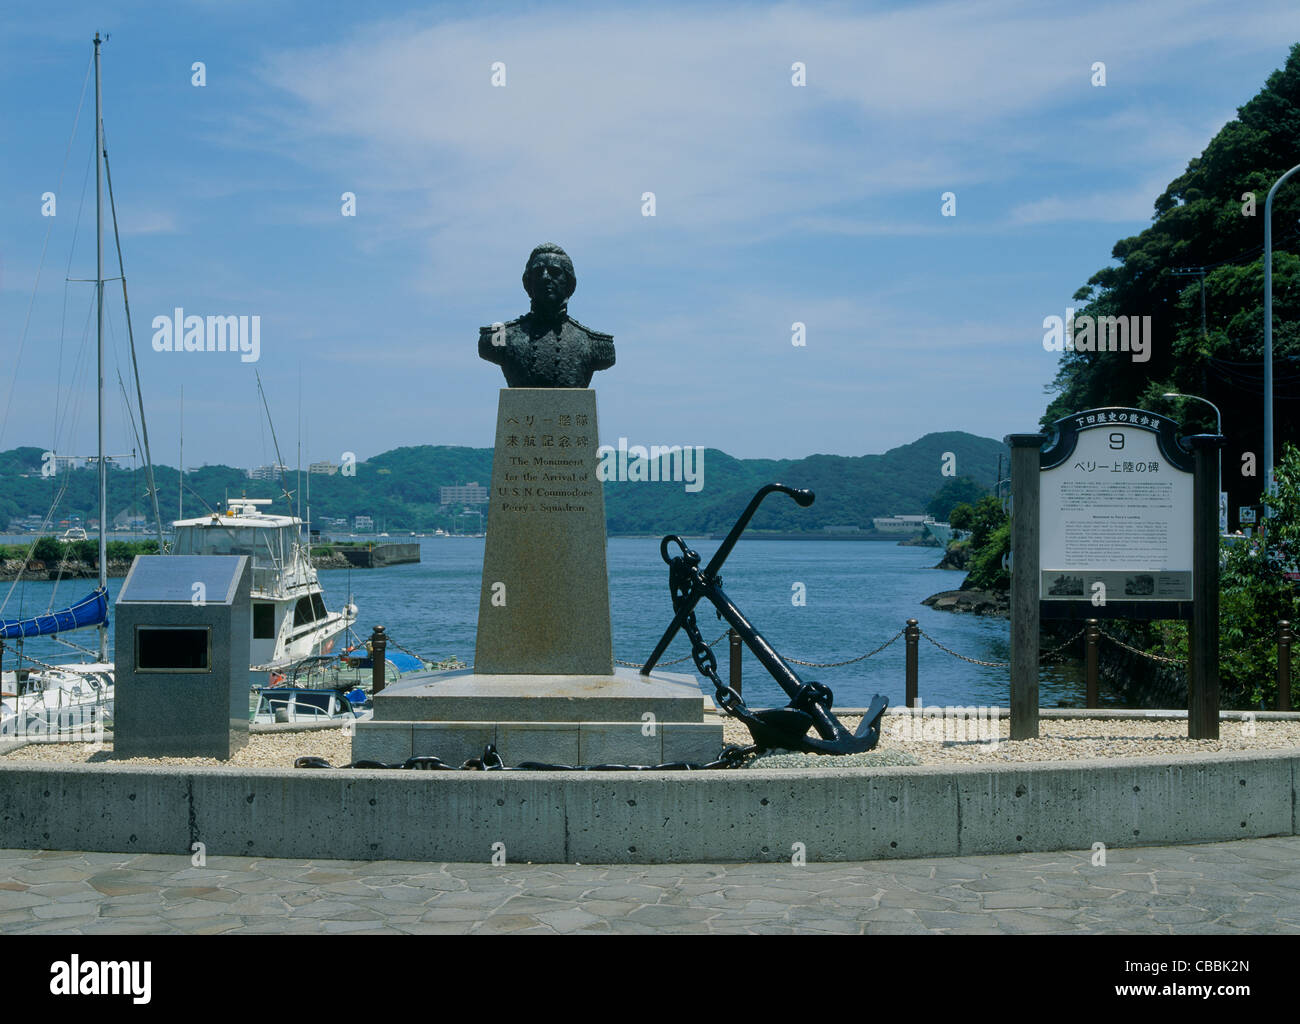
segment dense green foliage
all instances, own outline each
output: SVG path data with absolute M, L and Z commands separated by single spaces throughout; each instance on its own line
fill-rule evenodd
M 972 505 L 988 493 L 988 488 L 980 484 L 969 476 L 962 476 L 947 481 L 932 497 L 926 507 L 926 511 L 939 522 L 948 521 L 954 507 L 960 504 Z
M 1228 443 L 1222 457 L 1232 517 L 1239 505 L 1257 504 L 1262 487 L 1262 466 L 1252 476 L 1243 465 L 1243 453 L 1254 453 L 1262 463 L 1263 218 L 1266 194 L 1278 177 L 1300 159 L 1300 44 L 1295 44 L 1284 64 L 1156 200 L 1153 224 L 1138 235 L 1116 242 L 1112 254 L 1118 264 L 1100 269 L 1076 295 L 1076 315 L 1151 316 L 1153 340 L 1150 362 L 1136 362 L 1125 352 L 1065 352 L 1053 388 L 1058 392 L 1042 419 L 1043 426 L 1079 410 L 1110 405 L 1136 405 L 1180 418 L 1189 433 L 1215 430 L 1215 414 L 1203 403 L 1161 398 L 1166 391 L 1203 397 L 1219 406 Z M 1296 255 L 1300 209 L 1300 180 L 1290 179 L 1276 194 L 1273 213 L 1275 390 L 1280 397 L 1296 394 L 1300 381 L 1300 259 Z M 1277 401 L 1275 437 L 1280 441 L 1300 438 L 1300 404 Z M 1174 274 L 1176 268 L 1204 267 L 1206 329 L 1202 330 L 1200 278 Z
M 1008 572 L 1002 565 L 1010 549 L 1010 527 L 1009 520 L 1000 500 L 989 494 L 973 504 L 960 504 L 952 509 L 948 522 L 955 528 L 972 532 L 971 536 L 961 543 L 969 546 L 971 552 L 970 569 L 961 589 L 1009 591 L 1010 581 Z
M 1300 590 L 1283 576 L 1286 570 L 1300 564 L 1292 560 L 1296 552 L 1295 538 L 1300 538 L 1300 449 L 1287 444 L 1277 468 L 1278 494 L 1270 503 L 1275 515 L 1269 519 L 1267 543 L 1257 537 L 1220 542 L 1220 703 L 1227 708 L 1276 707 L 1277 623 L 1284 619 L 1295 623 L 1300 613 Z M 1188 626 L 1182 621 L 1135 625 L 1133 637 L 1153 653 L 1182 660 L 1188 657 Z
M 818 501 L 806 510 L 789 501 L 767 501 L 751 526 L 757 530 L 818 531 L 824 526 L 854 525 L 870 530 L 872 517 L 921 511 L 946 479 L 940 475 L 945 453 L 952 453 L 966 478 L 981 492 L 994 482 L 998 457 L 1007 450 L 997 441 L 959 432 L 936 433 L 883 454 L 854 457 L 815 455 L 800 460 L 739 460 L 712 448 L 703 453 L 702 488 L 687 492 L 685 482 L 610 481 L 604 485 L 608 528 L 611 533 L 722 532 L 729 529 L 755 490 L 773 480 L 815 490 Z M 490 484 L 492 450 L 434 446 L 401 447 L 356 464 L 354 475 L 289 475 L 285 484 L 250 480 L 241 471 L 220 465 L 186 471 L 186 516 L 220 506 L 226 496 L 283 498 L 286 484 L 297 506 L 299 487 L 305 508 L 309 484 L 312 520 L 372 515 L 376 531 L 452 529 L 452 519 L 440 510 L 438 487 L 472 482 Z M 0 477 L 0 508 L 12 516 L 46 513 L 60 485 L 68 486 L 54 521 L 76 514 L 89 524 L 97 517 L 96 472 L 85 468 L 61 472 L 57 479 L 40 476 L 41 450 L 28 447 L 0 454 L 0 466 L 11 470 Z M 114 470 L 109 483 L 111 516 L 129 508 L 143 514 L 149 509 L 143 471 Z M 166 520 L 173 518 L 178 484 L 176 470 L 161 465 L 155 470 Z M 286 512 L 290 506 L 283 499 L 271 508 Z
M 28 558 L 52 565 L 65 560 L 94 566 L 98 564 L 98 541 L 94 539 L 65 543 L 52 536 L 43 536 L 35 539 L 29 554 L 28 545 L 0 545 L 0 560 L 20 560 Z M 131 541 L 109 540 L 105 546 L 109 562 L 129 560 L 138 554 L 157 554 L 157 541 Z

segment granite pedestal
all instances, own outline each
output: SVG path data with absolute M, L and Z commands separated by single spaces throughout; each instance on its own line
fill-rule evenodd
M 434 755 L 451 764 L 482 755 L 486 744 L 494 744 L 507 766 L 526 761 L 566 764 L 705 762 L 715 760 L 723 745 L 721 721 L 704 722 L 704 709 L 713 706 L 694 676 L 655 671 L 648 677 L 613 665 L 608 587 L 603 493 L 597 475 L 598 433 L 594 390 L 575 388 L 508 388 L 500 396 L 474 669 L 410 675 L 374 697 L 374 721 L 357 723 L 352 750 L 354 760 L 401 761 L 412 756 Z
M 562 764 L 655 764 L 675 761 L 704 762 L 715 760 L 723 744 L 720 721 L 704 722 L 704 709 L 714 707 L 711 699 L 703 695 L 694 676 L 657 671 L 643 678 L 636 670 L 622 668 L 608 675 L 564 675 L 480 674 L 470 671 L 425 673 L 408 676 L 374 698 L 374 720 L 357 724 L 352 747 L 353 758 L 393 763 L 414 756 L 434 755 L 451 764 L 482 755 L 487 744 L 494 744 L 507 766 L 527 761 Z

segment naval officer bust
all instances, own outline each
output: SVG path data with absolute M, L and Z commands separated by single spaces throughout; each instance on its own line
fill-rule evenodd
M 615 364 L 613 335 L 591 330 L 567 315 L 567 301 L 576 289 L 576 278 L 571 260 L 561 247 L 552 243 L 545 243 L 536 247 L 530 255 L 522 278 L 524 287 L 531 300 L 530 312 L 512 321 L 480 328 L 479 357 L 501 366 L 509 387 L 538 388 L 588 388 L 595 371 L 607 369 Z

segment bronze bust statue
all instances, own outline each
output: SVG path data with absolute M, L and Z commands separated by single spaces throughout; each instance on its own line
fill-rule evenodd
M 552 243 L 545 243 L 532 250 L 523 275 L 523 285 L 532 302 L 530 312 L 514 320 L 480 328 L 479 357 L 501 366 L 509 387 L 538 388 L 588 388 L 595 371 L 607 369 L 614 365 L 615 355 L 612 335 L 589 329 L 567 315 L 567 301 L 576 289 L 576 278 L 571 260 L 561 247 Z

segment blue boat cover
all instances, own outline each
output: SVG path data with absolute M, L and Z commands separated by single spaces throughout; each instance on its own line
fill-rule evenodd
M 108 614 L 107 591 L 102 588 L 98 588 L 89 595 L 67 608 L 23 619 L 0 619 L 0 639 L 12 639 L 52 635 L 73 630 L 96 626 L 107 622 Z
M 385 653 L 385 661 L 395 667 L 399 673 L 423 670 L 425 665 L 418 658 L 399 651 L 390 650 Z M 350 663 L 354 663 L 359 668 L 367 668 L 372 667 L 372 659 L 363 646 L 358 648 L 344 655 Z

